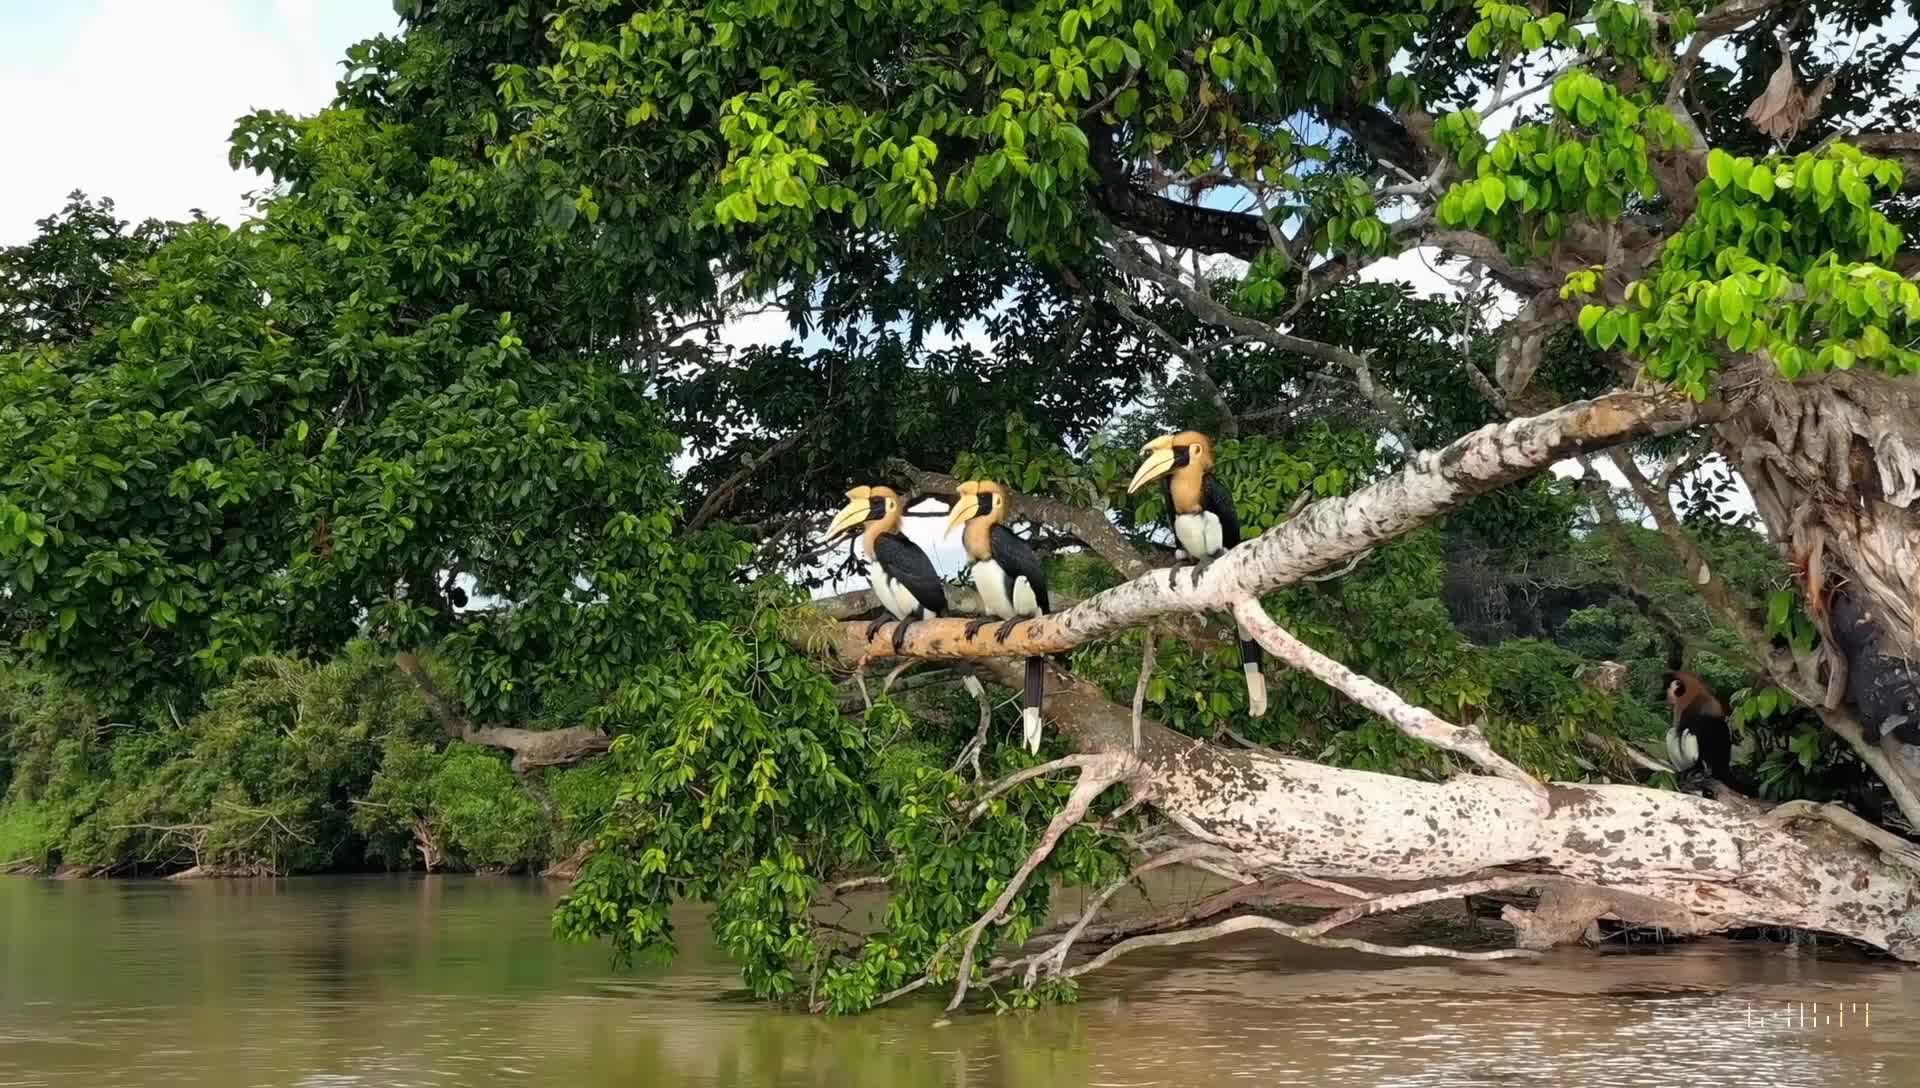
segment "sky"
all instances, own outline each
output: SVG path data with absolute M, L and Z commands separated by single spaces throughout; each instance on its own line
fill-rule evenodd
M 391 0 L 0 0 L 0 128 L 8 150 L 0 167 L 0 246 L 29 240 L 37 220 L 57 210 L 74 188 L 114 199 L 122 218 L 185 217 L 196 207 L 217 218 L 236 223 L 245 209 L 244 194 L 261 180 L 227 166 L 227 143 L 236 118 L 261 107 L 312 113 L 329 102 L 345 50 L 353 42 L 399 28 Z
M 0 246 L 30 240 L 37 220 L 57 210 L 74 189 L 114 199 L 122 218 L 184 218 L 194 210 L 236 224 L 246 214 L 246 196 L 262 179 L 229 168 L 227 142 L 236 118 L 261 107 L 310 114 L 329 102 L 345 50 L 354 42 L 399 29 L 391 0 L 0 0 L 0 129 L 9 152 L 0 166 Z M 955 574 L 964 561 L 956 538 L 939 540 L 940 519 L 908 520 L 908 533 L 930 551 L 942 572 Z M 1444 286 L 1416 251 L 1367 271 L 1368 278 L 1403 276 L 1425 291 Z M 783 318 L 775 314 L 744 319 L 726 337 L 737 344 L 778 342 L 787 336 Z

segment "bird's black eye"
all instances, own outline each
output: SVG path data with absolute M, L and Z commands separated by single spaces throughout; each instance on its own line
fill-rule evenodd
M 878 520 L 886 514 L 888 505 L 887 500 L 876 496 L 870 501 L 869 520 Z
M 978 508 L 981 515 L 990 514 L 994 508 L 995 496 L 989 492 L 984 492 L 979 495 L 979 504 Z
M 1175 450 L 1174 465 L 1177 468 L 1186 466 L 1189 462 L 1191 455 L 1191 447 L 1179 447 Z

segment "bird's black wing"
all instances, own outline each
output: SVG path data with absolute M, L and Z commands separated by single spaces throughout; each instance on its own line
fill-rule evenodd
M 875 540 L 875 559 L 888 574 L 907 588 L 925 610 L 944 614 L 947 609 L 944 585 L 930 559 L 922 549 L 900 533 L 883 533 Z
M 1241 541 L 1241 528 L 1231 494 L 1211 472 L 1204 477 L 1202 508 L 1214 514 L 1220 520 L 1222 536 L 1221 541 L 1223 550 L 1235 547 Z
M 1010 578 L 1025 577 L 1032 588 L 1037 606 L 1043 614 L 1051 611 L 1047 585 L 1040 560 L 1027 542 L 1004 525 L 995 524 L 991 527 L 989 544 L 992 557 Z M 1008 595 L 1011 601 L 1011 584 Z
M 1696 738 L 1701 762 L 1709 773 L 1723 782 L 1730 784 L 1732 746 L 1730 730 L 1724 717 L 1694 712 L 1682 714 L 1680 727 L 1693 733 Z

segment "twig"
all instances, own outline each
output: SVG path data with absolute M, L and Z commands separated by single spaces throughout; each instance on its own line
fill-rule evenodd
M 954 763 L 949 769 L 949 773 L 957 773 L 962 766 L 972 762 L 974 782 L 978 782 L 982 774 L 980 757 L 990 729 L 992 705 L 980 681 L 975 677 L 970 675 L 965 678 L 964 684 L 975 700 L 979 711 L 978 727 L 974 736 L 962 750 Z
M 1319 583 L 1336 580 L 1344 577 L 1351 573 L 1362 562 L 1373 554 L 1373 549 L 1369 548 L 1353 557 L 1349 562 L 1337 570 L 1311 575 L 1303 576 L 1302 581 Z
M 1336 345 L 1284 333 L 1261 321 L 1238 314 L 1197 287 L 1186 283 L 1178 271 L 1169 269 L 1146 253 L 1136 235 L 1124 233 L 1107 251 L 1121 269 L 1160 285 L 1199 318 L 1263 342 L 1276 349 L 1335 363 L 1353 371 L 1368 399 L 1386 416 L 1389 432 L 1409 451 L 1414 450 L 1404 406 L 1372 382 L 1369 364 L 1365 355 Z
M 1155 662 L 1157 647 L 1157 633 L 1150 625 L 1145 632 L 1142 660 L 1131 707 L 1131 726 L 1132 748 L 1136 753 L 1140 750 L 1142 742 L 1142 726 L 1144 703 Z
M 697 531 L 724 512 L 741 486 L 775 459 L 791 449 L 831 414 L 824 409 L 790 433 L 772 444 L 758 457 L 748 456 L 744 465 L 714 489 L 687 524 L 688 531 Z
M 1069 768 L 1087 771 L 1096 766 L 1103 766 L 1111 762 L 1111 756 L 1095 754 L 1078 754 L 1035 765 L 1010 774 L 992 785 L 972 806 L 968 816 L 969 820 L 976 819 L 985 812 L 990 801 L 1023 783 L 1056 771 Z
M 889 693 L 896 679 L 911 667 L 920 662 L 920 659 L 906 659 L 890 671 L 883 682 L 882 691 L 883 696 Z
M 1193 844 L 1165 852 L 1137 866 L 1125 876 L 1110 883 L 1087 905 L 1080 918 L 1051 947 L 1029 960 L 1023 985 L 1031 987 L 1042 964 L 1051 964 L 1051 973 L 1058 975 L 1064 966 L 1066 957 L 1074 944 L 1112 896 L 1147 873 L 1164 867 L 1196 860 L 1210 854 L 1227 852 L 1210 844 Z

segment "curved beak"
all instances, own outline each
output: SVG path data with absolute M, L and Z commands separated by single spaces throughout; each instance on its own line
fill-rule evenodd
M 827 530 L 826 539 L 832 541 L 865 522 L 870 508 L 870 499 L 862 497 L 853 500 L 837 513 Z
M 1128 487 L 1128 492 L 1131 494 L 1147 483 L 1169 472 L 1174 466 L 1175 456 L 1170 440 L 1164 438 L 1155 440 L 1142 449 L 1147 457 L 1138 468 Z
M 943 539 L 951 535 L 952 531 L 979 514 L 979 499 L 977 493 L 962 493 L 956 500 L 949 514 L 945 529 L 942 535 Z

